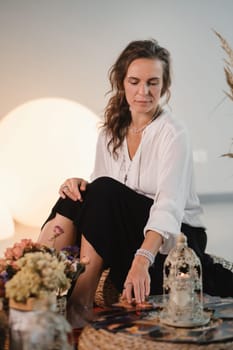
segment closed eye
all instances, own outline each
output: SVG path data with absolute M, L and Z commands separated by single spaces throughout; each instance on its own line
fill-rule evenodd
M 139 79 L 135 78 L 129 78 L 128 81 L 130 84 L 135 85 L 139 83 Z
M 148 86 L 154 86 L 159 85 L 160 81 L 160 79 L 158 78 L 152 78 L 148 80 L 147 83 Z M 133 84 L 131 85 L 136 85 L 141 81 L 137 78 L 133 77 L 129 77 L 128 79 L 128 83 Z
M 148 81 L 148 85 L 155 86 L 159 84 L 160 82 L 161 81 L 157 78 L 154 78 Z

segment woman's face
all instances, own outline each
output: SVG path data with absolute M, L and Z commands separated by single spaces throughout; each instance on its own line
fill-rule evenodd
M 160 100 L 163 81 L 163 66 L 161 61 L 157 59 L 139 58 L 131 62 L 128 68 L 124 81 L 125 96 L 130 108 L 131 114 L 135 115 L 140 114 L 148 114 L 152 116 L 155 112 Z

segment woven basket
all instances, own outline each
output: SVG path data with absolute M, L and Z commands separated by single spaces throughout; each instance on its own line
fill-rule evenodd
M 96 305 L 101 307 L 110 306 L 118 301 L 119 301 L 120 294 L 112 283 L 109 277 L 109 269 L 105 270 L 104 270 L 101 276 L 95 295 L 95 303 Z
M 159 342 L 151 341 L 145 339 L 137 336 L 132 336 L 121 333 L 112 333 L 102 329 L 97 330 L 90 326 L 86 326 L 83 330 L 79 339 L 78 348 L 80 350 L 143 350 L 233 350 L 233 342 L 219 343 L 204 345 L 199 345 L 187 343 L 183 344 L 163 342 Z
M 213 255 L 210 256 L 213 258 L 214 263 L 216 263 L 221 264 L 224 268 L 230 270 L 233 274 L 233 263 L 223 258 Z

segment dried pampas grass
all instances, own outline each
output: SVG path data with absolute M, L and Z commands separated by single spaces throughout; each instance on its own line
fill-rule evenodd
M 233 101 L 233 51 L 229 44 L 228 43 L 218 32 L 214 30 L 214 33 L 218 36 L 219 40 L 220 38 L 221 46 L 226 53 L 227 55 L 227 59 L 224 59 L 225 64 L 224 69 L 226 80 L 230 90 L 230 92 L 225 92 L 228 97 Z M 233 153 L 231 152 L 227 153 L 222 155 L 223 156 L 233 158 Z

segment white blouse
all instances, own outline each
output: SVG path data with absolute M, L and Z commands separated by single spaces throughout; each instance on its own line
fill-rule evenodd
M 126 139 L 125 139 L 121 148 L 117 150 L 119 155 L 116 160 L 107 149 L 107 145 L 109 138 L 104 130 L 100 132 L 97 143 L 95 165 L 91 178 L 93 180 L 102 176 L 107 176 L 115 179 L 125 184 L 132 189 L 154 200 L 147 223 L 144 229 L 144 235 L 149 230 L 157 231 L 163 236 L 164 242 L 160 249 L 160 253 L 167 254 L 174 245 L 176 237 L 180 232 L 181 222 L 197 227 L 203 227 L 201 222 L 199 216 L 202 211 L 198 197 L 196 193 L 194 184 L 192 151 L 187 132 L 184 126 L 178 121 L 174 119 L 168 111 L 165 111 L 144 129 L 140 143 L 136 152 L 132 160 L 130 159 Z

